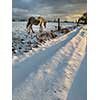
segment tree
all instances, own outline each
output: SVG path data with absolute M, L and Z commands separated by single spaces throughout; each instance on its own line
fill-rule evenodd
M 88 12 L 84 13 L 83 14 L 78 20 L 77 25 L 80 23 L 81 24 L 87 24 L 87 13 Z

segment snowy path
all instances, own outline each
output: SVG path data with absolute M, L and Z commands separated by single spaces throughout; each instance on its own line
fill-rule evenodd
M 49 47 L 45 50 L 33 55 L 21 62 L 17 62 L 13 64 L 13 100 L 54 100 L 66 100 L 67 98 L 67 96 L 73 81 L 76 74 L 76 73 L 80 67 L 80 65 L 84 57 L 86 49 L 86 32 L 85 27 L 82 28 L 78 28 L 69 34 L 64 36 L 61 38 L 56 39 L 56 44 L 54 45 Z
M 68 97 L 67 99 L 70 100 L 87 100 L 87 65 L 86 67 L 87 63 L 87 54 L 85 54 L 85 56 L 81 64 L 76 76 L 75 75 L 74 82 L 72 84 L 71 88 L 69 92 Z

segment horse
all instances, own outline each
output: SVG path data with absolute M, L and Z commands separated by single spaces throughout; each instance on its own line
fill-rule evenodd
M 40 27 L 40 32 L 44 31 L 43 30 L 43 25 L 45 29 L 46 28 L 46 24 L 47 22 L 45 18 L 40 16 L 38 18 L 37 16 L 37 20 L 35 17 L 29 17 L 28 20 L 26 27 L 28 31 L 29 35 L 31 33 L 29 32 L 35 33 L 33 30 L 32 25 L 39 25 Z

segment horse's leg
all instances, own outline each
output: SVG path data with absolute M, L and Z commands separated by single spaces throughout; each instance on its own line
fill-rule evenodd
M 46 22 L 44 22 L 44 26 L 46 29 Z
M 43 27 L 41 22 L 40 27 L 40 32 L 43 32 Z
M 28 20 L 26 27 L 27 30 L 30 24 L 30 22 Z
M 28 34 L 30 34 L 30 25 L 28 25 L 27 30 L 28 30 Z
M 36 33 L 33 31 L 32 25 L 31 23 L 30 28 L 32 32 L 32 33 Z

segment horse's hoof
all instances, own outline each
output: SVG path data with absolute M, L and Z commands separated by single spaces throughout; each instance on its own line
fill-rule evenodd
M 30 34 L 30 32 L 27 33 Z
M 33 30 L 32 33 L 35 33 Z

